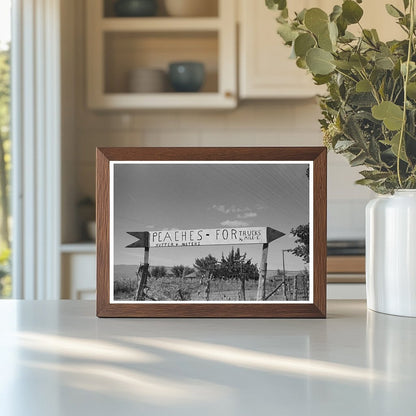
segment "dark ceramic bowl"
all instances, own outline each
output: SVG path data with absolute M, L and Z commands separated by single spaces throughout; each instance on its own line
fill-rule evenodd
M 172 86 L 175 91 L 180 92 L 196 92 L 200 90 L 204 82 L 205 78 L 205 68 L 203 63 L 197 62 L 174 62 L 169 65 L 169 79 Z
M 114 9 L 116 16 L 123 17 L 146 17 L 155 16 L 157 12 L 157 4 L 156 0 L 119 0 L 114 4 Z

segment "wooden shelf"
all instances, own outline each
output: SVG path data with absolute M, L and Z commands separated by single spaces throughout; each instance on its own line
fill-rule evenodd
M 365 256 L 328 256 L 327 261 L 327 272 L 331 274 L 365 274 Z
M 144 18 L 119 18 L 107 18 L 101 19 L 101 30 L 108 32 L 114 31 L 119 32 L 131 31 L 138 32 L 176 32 L 191 31 L 195 32 L 206 31 L 216 31 L 220 29 L 221 25 L 221 20 L 215 17 L 197 18 L 180 18 L 166 17 Z
M 160 109 L 164 108 L 169 109 L 198 109 L 209 108 L 213 109 L 224 108 L 235 108 L 235 97 L 222 95 L 215 93 L 168 93 L 146 94 L 120 93 L 118 94 L 104 94 L 93 103 L 93 107 L 101 110 L 110 109 Z
M 181 18 L 164 16 L 135 18 L 105 17 L 103 0 L 88 0 L 86 4 L 87 54 L 87 102 L 90 109 L 104 110 L 149 109 L 231 109 L 237 107 L 237 76 L 236 3 L 228 0 L 218 0 L 218 17 L 193 17 Z M 171 62 L 188 60 L 201 62 L 205 65 L 206 77 L 201 92 L 188 94 L 171 92 L 151 94 L 128 93 L 128 75 L 131 70 L 138 68 L 153 68 L 166 70 Z
M 60 249 L 61 253 L 72 254 L 80 253 L 93 254 L 96 252 L 96 246 L 95 242 L 91 242 L 87 242 L 65 243 L 61 244 L 61 245 Z

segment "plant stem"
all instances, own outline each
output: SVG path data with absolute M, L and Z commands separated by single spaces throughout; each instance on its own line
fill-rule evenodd
M 360 74 L 364 80 L 367 80 L 370 85 L 372 94 L 378 104 L 380 104 L 380 99 L 378 95 L 378 93 L 374 85 L 369 78 L 366 73 L 364 68 L 362 66 L 362 71 L 360 71 Z
M 348 78 L 355 83 L 359 82 L 358 81 L 352 77 L 338 69 L 339 68 L 335 68 L 335 71 L 344 76 L 347 78 Z
M 406 65 L 406 70 L 404 78 L 404 94 L 403 113 L 402 124 L 400 132 L 400 136 L 398 149 L 397 160 L 397 170 L 398 180 L 400 188 L 404 188 L 403 187 L 400 170 L 400 159 L 404 138 L 407 118 L 406 114 L 407 108 L 407 86 L 409 78 L 409 73 L 410 65 L 412 54 L 413 47 L 414 27 L 415 24 L 414 19 L 414 0 L 410 0 L 409 7 L 410 5 L 410 27 L 409 34 L 408 51 Z

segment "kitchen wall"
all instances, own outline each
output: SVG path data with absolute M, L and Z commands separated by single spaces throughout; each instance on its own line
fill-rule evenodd
M 63 85 L 64 120 L 63 167 L 65 188 L 70 190 L 64 196 L 63 211 L 73 212 L 76 200 L 86 195 L 93 196 L 95 191 L 95 146 L 302 146 L 321 145 L 321 135 L 318 122 L 319 108 L 315 100 L 253 101 L 241 102 L 238 108 L 232 111 L 151 111 L 129 112 L 93 112 L 86 109 L 85 68 L 85 32 L 83 0 L 74 0 L 75 8 L 67 11 L 67 21 L 75 21 L 75 27 L 64 28 Z M 364 236 L 364 207 L 367 201 L 373 194 L 365 188 L 353 184 L 358 177 L 357 170 L 351 169 L 343 158 L 330 153 L 328 172 L 328 238 L 355 238 Z M 75 238 L 74 229 L 63 229 L 63 238 L 68 241 Z

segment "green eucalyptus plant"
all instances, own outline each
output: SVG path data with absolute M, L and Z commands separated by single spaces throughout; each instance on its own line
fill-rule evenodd
M 360 4 L 362 0 L 344 0 L 341 5 L 335 5 L 330 15 L 319 8 L 304 9 L 290 18 L 286 0 L 266 0 L 266 4 L 270 9 L 279 10 L 278 23 L 278 33 L 287 45 L 291 47 L 297 66 L 310 72 L 316 84 L 326 85 L 328 94 L 319 98 L 323 117 L 320 121 L 326 146 L 334 151 L 347 157 L 351 166 L 366 166 L 360 174 L 364 177 L 356 182 L 382 194 L 391 193 L 400 188 L 416 189 L 416 70 L 414 6 L 415 0 L 403 0 L 402 11 L 390 4 L 384 6 L 404 32 L 404 40 L 380 41 L 376 30 L 363 28 L 360 23 L 364 12 Z M 356 36 L 348 30 L 351 25 L 357 25 L 360 35 Z

